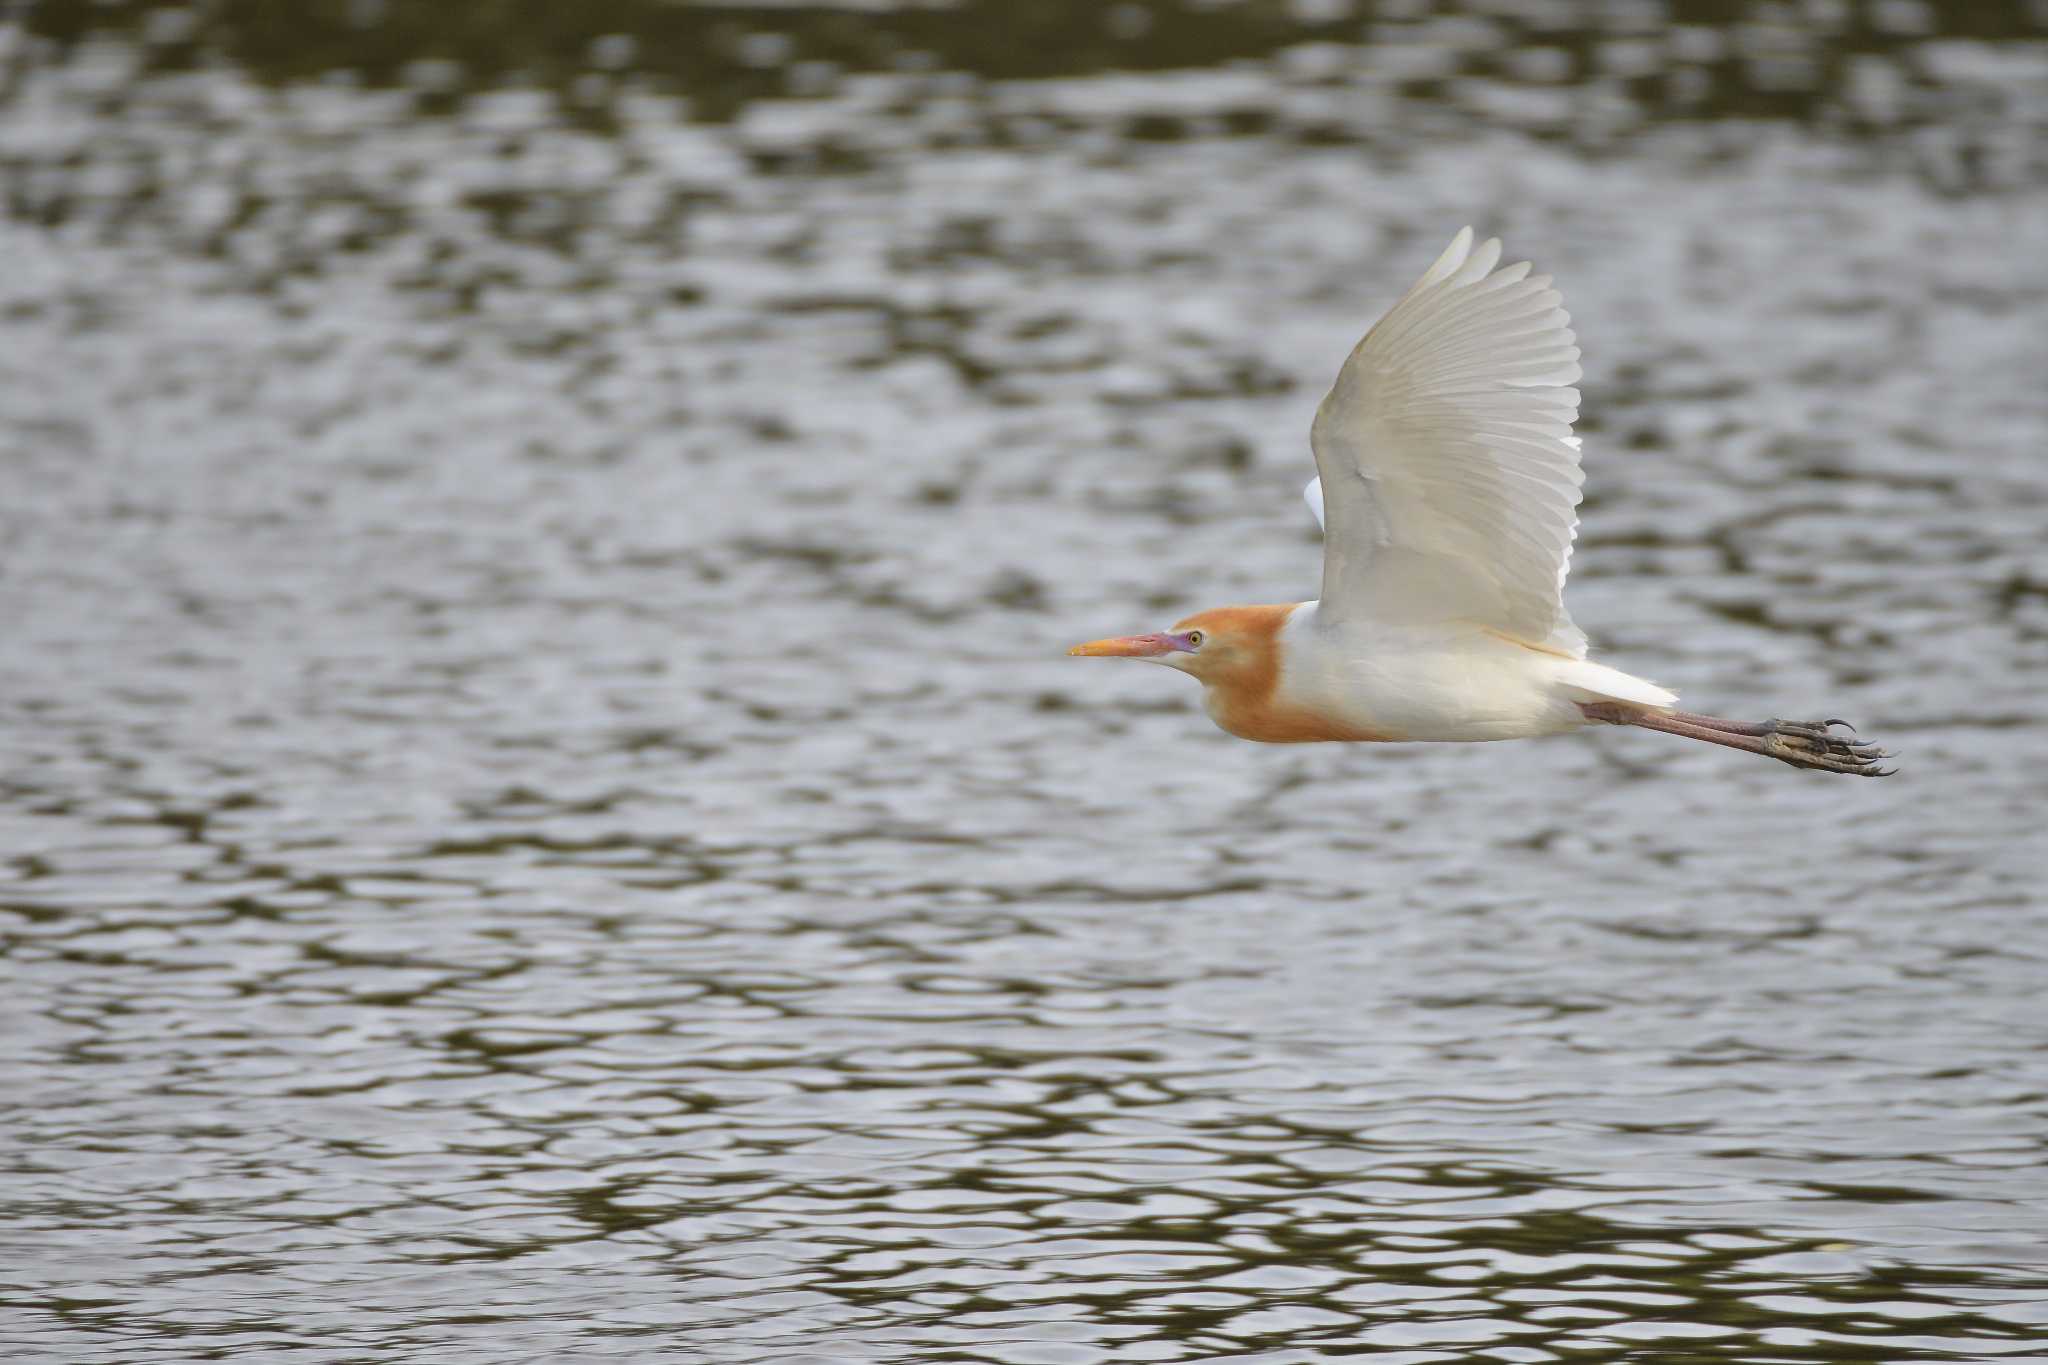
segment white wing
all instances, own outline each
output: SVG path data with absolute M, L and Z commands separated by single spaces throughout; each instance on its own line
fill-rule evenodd
M 1475 248 L 1468 227 L 1357 345 L 1316 414 L 1311 437 L 1321 485 L 1307 491 L 1311 508 L 1327 521 L 1320 619 L 1330 622 L 1409 624 L 1468 621 L 1582 657 L 1586 642 L 1563 609 L 1561 597 L 1576 529 L 1583 476 L 1571 427 L 1578 407 L 1579 352 L 1558 292 L 1526 262 L 1494 270 L 1502 251 L 1497 239 Z
M 1320 477 L 1310 480 L 1304 491 L 1304 497 L 1320 531 L 1324 530 L 1325 520 L 1325 509 Z

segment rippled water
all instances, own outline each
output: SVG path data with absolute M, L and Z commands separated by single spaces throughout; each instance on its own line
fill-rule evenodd
M 947 11 L 218 4 L 14 7 L 0 22 L 0 798 L 7 1358 L 15 1360 L 1295 1361 L 2048 1359 L 2048 907 L 2039 893 L 2048 664 L 2046 50 L 2039 8 L 1901 3 L 1722 6 L 966 5 Z M 1847 714 L 1906 756 L 1896 780 L 1855 784 L 1632 732 L 1515 745 L 1263 748 L 1215 733 L 1184 679 L 1060 658 L 1064 644 L 1222 603 L 1310 596 L 1319 556 L 1300 502 L 1308 413 L 1356 333 L 1469 220 L 1559 274 L 1586 346 L 1589 496 L 1572 600 L 1601 651 L 1727 715 Z

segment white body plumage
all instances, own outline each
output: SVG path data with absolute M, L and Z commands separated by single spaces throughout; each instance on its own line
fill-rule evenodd
M 1482 628 L 1451 630 L 1440 626 L 1386 626 L 1324 623 L 1318 602 L 1306 602 L 1290 613 L 1279 635 L 1278 687 L 1287 705 L 1334 716 L 1344 726 L 1404 741 L 1485 741 L 1564 733 L 1589 723 L 1579 703 L 1608 699 L 1664 707 L 1676 702 L 1674 693 L 1604 665 L 1523 644 Z

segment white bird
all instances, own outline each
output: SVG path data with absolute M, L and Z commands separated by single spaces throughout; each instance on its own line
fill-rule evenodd
M 1587 658 L 1587 641 L 1562 604 L 1581 496 L 1580 441 L 1571 434 L 1579 403 L 1580 354 L 1558 291 L 1526 262 L 1496 269 L 1502 250 L 1497 238 L 1475 247 L 1469 226 L 1354 348 L 1315 417 L 1310 438 L 1319 475 L 1305 495 L 1325 535 L 1321 598 L 1295 604 L 1217 608 L 1188 617 L 1165 632 L 1092 641 L 1069 650 L 1075 655 L 1143 658 L 1188 672 L 1204 685 L 1206 711 L 1223 730 L 1254 741 L 1486 741 L 1559 734 L 1597 723 L 1639 726 L 1776 758 L 1795 767 L 1882 777 L 1884 750 L 1834 734 L 1841 721 L 1741 723 L 1677 710 L 1673 691 Z

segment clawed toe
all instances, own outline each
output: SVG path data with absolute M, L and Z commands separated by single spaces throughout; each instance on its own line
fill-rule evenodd
M 1806 745 L 1818 746 L 1822 751 L 1835 756 L 1850 758 L 1862 757 L 1866 759 L 1891 756 L 1862 741 L 1841 738 L 1832 734 L 1830 727 L 1840 725 L 1854 734 L 1856 729 L 1844 720 L 1832 718 L 1827 720 L 1811 722 L 1770 721 L 1765 734 L 1802 741 Z
M 1792 766 L 1854 775 L 1891 776 L 1898 770 L 1879 766 L 1882 761 L 1895 755 L 1875 744 L 1836 738 L 1825 727 L 1838 721 L 1815 724 L 1778 722 L 1765 740 L 1764 753 Z

